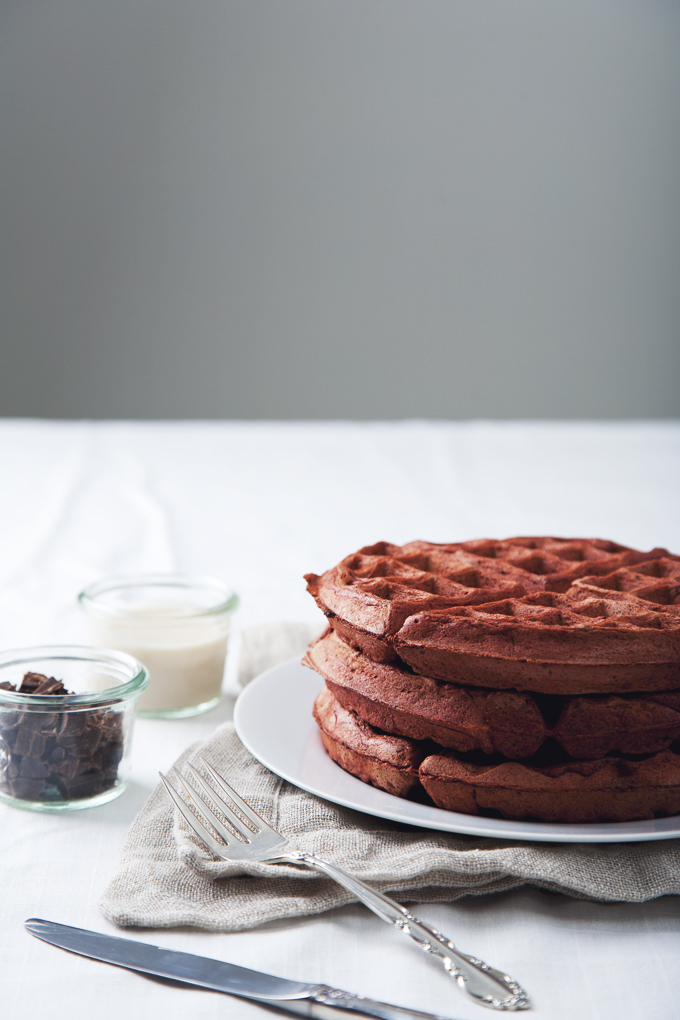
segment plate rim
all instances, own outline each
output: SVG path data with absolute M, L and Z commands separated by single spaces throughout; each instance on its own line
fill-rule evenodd
M 310 783 L 280 764 L 268 749 L 258 745 L 256 726 L 254 740 L 250 723 L 262 712 L 265 701 L 264 693 L 286 676 L 290 685 L 289 671 L 298 672 L 299 686 L 315 679 L 318 693 L 324 683 L 322 677 L 301 664 L 299 656 L 294 656 L 260 673 L 239 693 L 234 708 L 233 718 L 237 735 L 246 748 L 264 767 L 293 785 L 325 800 L 368 815 L 431 830 L 515 841 L 569 843 L 598 843 L 655 841 L 680 837 L 680 815 L 660 819 L 623 822 L 569 823 L 515 821 L 462 814 L 400 798 L 363 782 L 340 768 L 327 754 L 319 736 L 318 747 L 326 762 L 338 770 L 341 789 L 346 785 L 350 792 L 346 797 Z M 360 801 L 362 790 L 378 804 L 363 805 L 350 795 L 354 789 Z M 310 702 L 305 738 L 318 731 L 312 719 Z M 659 825 L 674 823 L 676 828 L 665 832 Z M 419 811 L 428 813 L 420 818 Z M 561 831 L 560 825 L 570 827 Z

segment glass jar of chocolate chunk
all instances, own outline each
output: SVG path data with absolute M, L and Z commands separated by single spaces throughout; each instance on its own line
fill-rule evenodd
M 146 668 L 127 654 L 89 647 L 55 646 L 9 650 L 0 654 L 0 799 L 15 806 L 44 812 L 84 808 L 103 803 L 120 795 L 126 786 L 136 701 L 149 682 Z

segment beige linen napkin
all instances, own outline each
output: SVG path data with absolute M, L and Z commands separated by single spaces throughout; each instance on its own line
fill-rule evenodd
M 607 901 L 640 902 L 667 894 L 680 894 L 680 840 L 613 844 L 561 844 L 494 840 L 411 828 L 339 807 L 299 790 L 268 771 L 243 748 L 230 723 L 220 726 L 206 742 L 189 747 L 174 766 L 179 769 L 203 754 L 260 813 L 303 848 L 319 852 L 382 891 L 392 893 L 399 901 L 450 901 L 467 894 L 478 895 L 530 884 L 576 897 Z M 174 808 L 160 785 L 136 818 L 123 847 L 117 870 L 100 903 L 104 914 L 116 924 L 149 927 L 191 926 L 224 932 L 254 927 L 267 921 L 322 912 L 353 900 L 349 893 L 316 873 L 291 866 L 215 861 Z M 282 638 L 281 625 L 243 633 L 239 674 L 242 684 L 252 677 L 251 663 L 260 671 L 297 644 L 301 653 L 311 633 L 298 623 Z

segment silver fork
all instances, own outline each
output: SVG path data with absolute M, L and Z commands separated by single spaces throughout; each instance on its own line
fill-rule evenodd
M 297 863 L 326 875 L 351 892 L 378 916 L 411 937 L 423 950 L 440 958 L 451 977 L 478 1003 L 500 1010 L 516 1010 L 530 1008 L 529 998 L 523 988 L 506 974 L 489 966 L 481 960 L 457 950 L 451 941 L 387 896 L 374 890 L 336 865 L 309 852 L 296 848 L 288 838 L 279 833 L 250 807 L 225 781 L 206 760 L 198 759 L 215 784 L 231 803 L 227 803 L 191 764 L 187 766 L 202 795 L 176 772 L 182 791 L 195 810 L 191 810 L 180 795 L 160 772 L 161 778 L 170 796 L 189 825 L 218 858 L 234 861 L 243 860 L 272 863 Z M 227 827 L 208 801 L 224 816 L 231 828 Z M 217 840 L 206 824 L 212 827 L 221 840 Z

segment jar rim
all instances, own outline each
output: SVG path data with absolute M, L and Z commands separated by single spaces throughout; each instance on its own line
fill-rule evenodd
M 133 626 L 136 622 L 148 627 L 148 618 L 135 619 L 136 608 L 113 605 L 104 598 L 107 594 L 125 589 L 148 588 L 185 590 L 198 589 L 215 593 L 216 601 L 211 605 L 182 606 L 181 611 L 174 611 L 174 607 L 169 603 L 165 612 L 159 613 L 157 623 L 161 623 L 165 619 L 173 622 L 219 616 L 236 609 L 239 603 L 238 595 L 220 580 L 211 577 L 178 573 L 149 573 L 145 574 L 113 575 L 101 579 L 89 585 L 78 594 L 78 602 L 87 613 L 100 619 L 122 621 Z
M 90 646 L 62 645 L 50 645 L 19 648 L 0 651 L 0 669 L 14 665 L 26 665 L 29 672 L 31 663 L 47 660 L 77 661 L 110 666 L 117 666 L 129 674 L 129 679 L 103 690 L 77 694 L 55 695 L 38 695 L 30 693 L 14 692 L 0 689 L 0 704 L 25 709 L 49 708 L 56 711 L 81 707 L 100 707 L 128 700 L 141 694 L 149 682 L 149 672 L 143 664 L 126 652 Z

